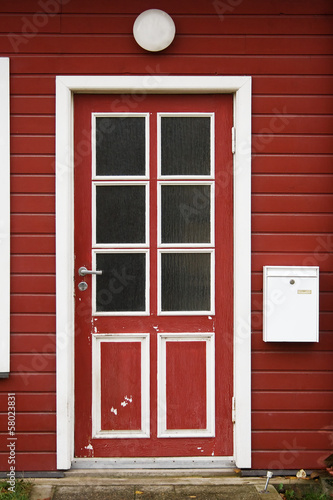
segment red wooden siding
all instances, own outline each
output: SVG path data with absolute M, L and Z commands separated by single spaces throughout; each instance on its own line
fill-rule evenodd
M 329 0 L 293 2 L 289 0 L 189 1 L 170 0 L 113 2 L 106 0 L 15 0 L 3 0 L 0 4 L 0 55 L 10 57 L 11 70 L 12 278 L 11 326 L 12 334 L 12 374 L 8 380 L 0 380 L 0 434 L 2 443 L 7 436 L 7 392 L 16 392 L 17 426 L 17 470 L 51 470 L 56 468 L 55 441 L 55 210 L 54 198 L 55 144 L 55 76 L 67 74 L 150 74 L 152 78 L 159 74 L 251 75 L 253 79 L 253 185 L 252 208 L 253 234 L 252 328 L 253 368 L 253 468 L 277 469 L 318 468 L 332 451 L 333 414 L 333 305 L 332 301 L 333 249 L 332 115 L 333 107 L 332 21 L 333 3 Z M 320 344 L 265 344 L 262 340 L 262 266 L 267 265 L 320 265 Z M 178 31 L 174 43 L 163 53 L 149 54 L 139 48 L 132 37 L 132 25 L 137 15 L 147 8 L 161 8 L 173 16 Z M 135 110 L 135 101 L 120 96 L 122 111 Z M 0 468 L 6 471 L 8 454 L 0 448 Z

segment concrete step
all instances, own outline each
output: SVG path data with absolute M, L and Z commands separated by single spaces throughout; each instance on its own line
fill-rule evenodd
M 198 470 L 176 471 L 147 471 L 105 471 L 98 472 L 86 471 L 69 471 L 64 478 L 52 479 L 33 479 L 34 487 L 32 493 L 31 500 L 154 500 L 194 499 L 201 500 L 281 500 L 274 487 L 270 484 L 267 493 L 261 493 L 265 485 L 266 478 L 243 478 L 234 476 L 228 477 L 223 475 L 223 471 L 203 471 L 201 474 Z

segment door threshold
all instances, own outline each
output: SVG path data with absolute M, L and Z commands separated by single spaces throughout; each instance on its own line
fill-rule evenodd
M 233 457 L 159 457 L 155 458 L 74 458 L 71 465 L 71 470 L 76 469 L 232 469 L 236 466 Z

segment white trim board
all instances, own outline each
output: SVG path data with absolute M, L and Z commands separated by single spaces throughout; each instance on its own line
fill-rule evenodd
M 0 260 L 2 269 L 1 274 L 0 297 L 0 317 L 1 321 L 0 344 L 0 378 L 8 377 L 10 369 L 10 96 L 9 83 L 10 77 L 9 62 L 9 58 L 5 57 L 0 57 L 0 146 L 1 156 L 0 179 Z
M 102 93 L 119 94 L 120 104 L 122 95 L 133 95 L 133 107 L 135 102 L 136 95 L 149 94 L 223 94 L 230 93 L 234 95 L 234 125 L 237 137 L 234 156 L 234 357 L 234 394 L 235 400 L 234 455 L 233 459 L 239 468 L 251 468 L 251 318 L 250 314 L 251 270 L 251 238 L 251 77 L 139 75 L 141 76 L 57 76 L 56 81 L 56 226 L 57 236 L 56 253 L 57 271 L 56 275 L 57 293 L 57 463 L 58 469 L 69 469 L 74 458 L 74 311 L 73 288 L 74 252 L 73 235 L 74 224 L 73 197 L 73 93 Z M 129 107 L 128 96 L 124 102 Z M 194 467 L 193 462 L 189 467 Z

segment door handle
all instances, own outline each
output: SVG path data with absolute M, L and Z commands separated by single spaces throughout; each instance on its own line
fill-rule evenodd
M 93 271 L 91 270 L 87 270 L 87 268 L 83 266 L 79 268 L 78 273 L 80 276 L 93 275 L 93 274 L 98 275 L 102 275 L 102 271 L 100 270 Z

